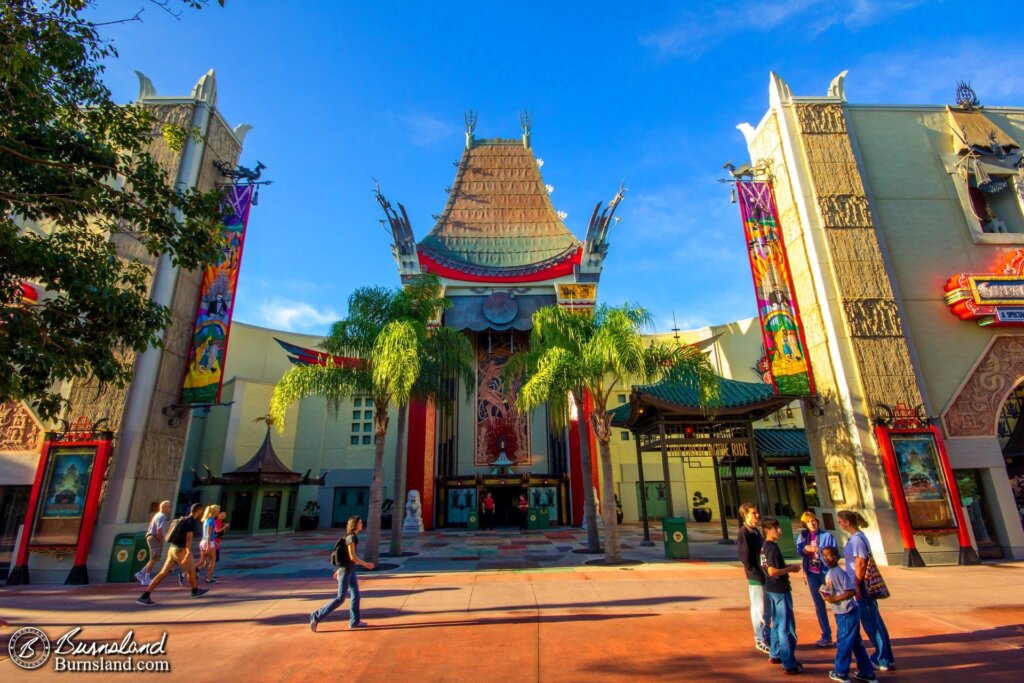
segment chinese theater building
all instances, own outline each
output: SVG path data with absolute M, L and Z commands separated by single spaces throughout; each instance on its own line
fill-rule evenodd
M 826 525 L 833 524 L 836 509 L 856 509 L 866 514 L 871 545 L 891 563 L 952 563 L 963 559 L 968 539 L 983 558 L 1024 559 L 1024 420 L 1024 221 L 1024 179 L 1020 155 L 1024 140 L 1024 108 L 981 106 L 970 87 L 961 83 L 951 106 L 858 105 L 846 102 L 843 71 L 823 96 L 795 96 L 782 78 L 771 74 L 768 110 L 757 125 L 740 124 L 749 149 L 750 165 L 733 173 L 741 180 L 767 182 L 773 187 L 779 227 L 799 306 L 815 388 L 804 417 Z

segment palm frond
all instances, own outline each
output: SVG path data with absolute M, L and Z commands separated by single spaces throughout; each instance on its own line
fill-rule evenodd
M 408 320 L 403 319 L 392 321 L 385 325 L 375 343 L 371 363 L 371 370 L 375 388 L 374 395 L 385 395 L 395 402 L 401 404 L 408 402 L 415 382 L 420 372 L 420 344 L 415 326 Z
M 286 411 L 290 405 L 303 398 L 313 396 L 322 396 L 333 410 L 339 410 L 344 400 L 358 393 L 368 393 L 369 385 L 369 374 L 364 370 L 336 366 L 331 360 L 325 365 L 297 365 L 288 370 L 275 387 L 269 407 L 269 417 L 277 427 L 279 432 L 283 432 Z

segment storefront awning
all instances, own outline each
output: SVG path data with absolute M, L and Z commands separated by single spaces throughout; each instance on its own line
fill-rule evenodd
M 791 468 L 769 466 L 768 469 L 770 479 L 796 478 L 796 475 Z M 738 480 L 753 480 L 753 468 L 749 466 L 739 466 L 735 468 L 736 474 Z M 723 481 L 730 480 L 732 475 L 730 467 L 720 467 L 719 472 Z M 813 468 L 805 465 L 799 467 L 799 472 L 805 476 L 813 477 Z

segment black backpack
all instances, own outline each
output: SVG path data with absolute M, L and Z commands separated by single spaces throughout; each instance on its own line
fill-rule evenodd
M 173 520 L 168 530 L 166 537 L 167 542 L 178 547 L 184 547 L 187 539 L 187 532 L 184 528 L 184 522 L 192 516 L 186 515 Z
M 336 543 L 331 554 L 331 565 L 338 568 L 346 568 L 351 565 L 351 561 L 349 557 L 348 546 L 346 542 L 347 536 L 342 536 Z

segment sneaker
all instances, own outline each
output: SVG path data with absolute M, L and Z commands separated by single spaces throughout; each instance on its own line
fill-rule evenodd
M 840 683 L 850 683 L 850 679 L 845 675 L 836 672 L 833 670 L 828 672 L 828 678 L 833 681 L 836 681 Z
M 754 644 L 756 650 L 765 654 L 770 654 L 770 646 L 766 643 L 762 642 L 758 642 Z
M 146 575 L 140 570 L 134 574 L 134 578 L 139 581 L 140 585 L 146 585 L 147 581 Z
M 784 672 L 787 674 L 793 675 L 802 673 L 803 669 L 802 664 L 798 663 L 793 667 L 784 668 Z
M 202 596 L 207 593 L 208 593 L 208 589 L 196 588 L 191 593 L 191 598 L 198 598 Z
M 211 583 L 209 584 L 217 583 L 217 581 L 218 581 L 216 577 L 212 577 L 207 579 L 206 578 L 206 583 Z
M 351 629 L 364 628 L 368 626 L 367 622 L 361 621 L 354 624 L 350 624 L 349 627 Z
M 316 634 L 318 625 L 318 620 L 311 614 L 309 624 L 310 630 Z
M 876 670 L 883 671 L 896 670 L 896 666 L 893 662 L 893 664 L 889 664 L 885 665 L 881 664 L 874 664 Z
M 867 675 L 858 671 L 854 673 L 854 678 L 860 681 L 867 683 L 877 683 L 878 679 L 873 675 Z
M 815 646 L 819 648 L 828 648 L 835 647 L 835 643 L 833 641 L 823 638 L 815 643 Z
M 148 595 L 143 595 L 136 599 L 136 603 L 142 605 L 151 606 L 155 604 Z
M 769 657 L 769 662 L 772 664 L 781 664 L 782 660 L 778 657 Z

